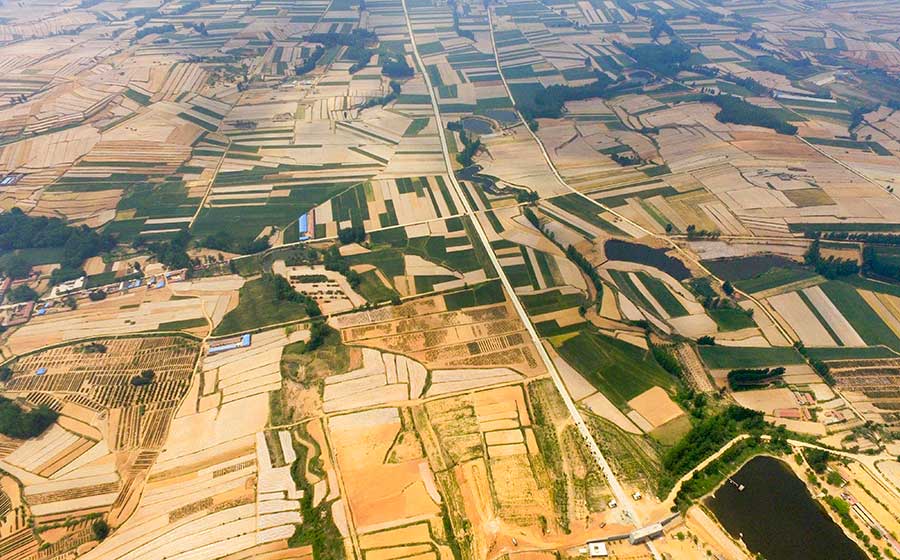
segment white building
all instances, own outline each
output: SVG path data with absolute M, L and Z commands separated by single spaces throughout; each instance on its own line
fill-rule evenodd
M 58 297 L 64 295 L 83 289 L 86 281 L 86 276 L 81 276 L 81 277 L 61 283 L 54 287 L 51 297 Z
M 604 558 L 609 556 L 607 547 L 606 542 L 602 541 L 592 541 L 587 543 L 588 547 L 588 553 L 590 558 Z

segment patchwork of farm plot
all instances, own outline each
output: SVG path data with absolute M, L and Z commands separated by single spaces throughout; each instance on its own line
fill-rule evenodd
M 34 406 L 47 406 L 59 414 L 59 421 L 35 440 L 9 441 L 0 460 L 5 471 L 23 485 L 21 498 L 33 523 L 8 552 L 15 555 L 34 546 L 35 542 L 58 553 L 70 551 L 93 539 L 90 520 L 103 515 L 115 526 L 132 515 L 143 490 L 149 469 L 163 449 L 169 433 L 170 424 L 182 399 L 188 391 L 197 354 L 197 342 L 181 337 L 137 337 L 116 339 L 98 339 L 93 342 L 59 347 L 22 356 L 9 365 L 13 375 L 6 383 L 6 393 Z M 133 382 L 148 370 L 154 381 L 150 387 Z M 11 532 L 3 535 L 4 540 L 24 527 L 14 525 Z
M 2 388 L 26 409 L 49 406 L 60 418 L 36 440 L 0 439 L 0 556 L 28 558 L 351 558 L 436 560 L 573 555 L 590 538 L 628 533 L 635 523 L 608 501 L 622 491 L 653 494 L 670 473 L 667 454 L 728 402 L 764 413 L 766 419 L 844 449 L 882 449 L 878 430 L 896 428 L 900 345 L 900 290 L 856 275 L 836 276 L 821 264 L 852 263 L 890 276 L 897 259 L 889 238 L 876 246 L 854 235 L 896 230 L 897 111 L 865 105 L 887 97 L 900 56 L 882 39 L 896 10 L 852 2 L 831 7 L 725 2 L 712 10 L 694 2 L 478 2 L 263 0 L 247 3 L 29 5 L 28 15 L 0 5 L 0 205 L 103 230 L 123 254 L 83 260 L 89 289 L 151 267 L 163 271 L 168 240 L 186 240 L 198 275 L 235 274 L 89 298 L 51 307 L 3 336 L 12 376 Z M 520 301 L 615 475 L 598 470 L 516 310 Z M 41 253 L 36 285 L 46 287 L 61 256 Z M 819 72 L 836 57 L 882 69 Z M 653 521 L 669 513 L 650 497 L 638 509 Z M 730 103 L 756 115 L 728 118 Z M 193 338 L 251 332 L 246 338 Z

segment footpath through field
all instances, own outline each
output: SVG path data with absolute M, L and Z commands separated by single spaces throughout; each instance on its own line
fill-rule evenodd
M 450 182 L 462 203 L 466 214 L 470 217 L 474 227 L 515 309 L 532 340 L 535 347 L 546 367 L 577 428 L 593 457 L 603 473 L 613 494 L 625 513 L 636 527 L 641 527 L 641 522 L 634 508 L 631 498 L 620 484 L 567 390 L 556 367 L 543 345 L 521 302 L 516 294 L 493 249 L 480 221 L 470 205 L 462 187 L 457 180 L 454 171 L 439 106 L 433 91 L 431 80 L 428 72 L 422 72 L 435 117 L 445 164 Z M 419 53 L 406 1 L 402 0 L 403 9 L 414 57 L 419 68 L 425 69 L 424 62 Z M 655 559 L 661 560 L 661 557 L 649 540 L 647 545 Z

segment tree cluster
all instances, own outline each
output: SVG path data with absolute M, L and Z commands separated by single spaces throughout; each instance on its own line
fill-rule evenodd
M 481 147 L 480 139 L 469 134 L 459 124 L 458 133 L 460 140 L 463 145 L 463 149 L 457 154 L 456 158 L 459 163 L 465 167 L 471 166 L 474 162 L 474 155 L 478 152 Z
M 107 296 L 106 292 L 102 290 L 93 290 L 88 295 L 89 300 L 95 302 L 104 300 Z
M 301 76 L 308 73 L 313 70 L 318 62 L 325 53 L 325 49 L 321 46 L 317 46 L 311 54 L 306 58 L 302 64 L 296 65 L 294 69 L 297 76 Z
M 868 276 L 874 276 L 896 281 L 900 281 L 900 265 L 880 259 L 874 247 L 866 246 L 863 250 L 863 260 L 862 273 Z
M 675 35 L 674 31 L 660 12 L 653 12 L 650 16 L 652 26 L 651 24 L 650 35 L 652 40 L 655 41 L 663 34 L 671 36 Z
M 680 363 L 672 351 L 668 347 L 651 344 L 652 355 L 662 368 L 672 375 L 678 378 L 682 378 L 683 374 L 683 369 Z
M 741 433 L 761 431 L 765 426 L 762 413 L 734 405 L 730 405 L 717 414 L 708 417 L 695 424 L 689 432 L 662 457 L 662 464 L 666 472 L 661 481 L 661 487 L 671 486 L 673 481 L 688 472 L 707 457 L 718 450 L 729 441 Z
M 91 529 L 95 539 L 98 541 L 102 541 L 109 535 L 110 529 L 109 525 L 106 521 L 102 519 L 98 519 L 92 524 Z
M 411 77 L 415 74 L 413 68 L 409 66 L 404 55 L 389 56 L 382 63 L 382 74 L 393 79 L 402 79 Z
M 0 213 L 0 251 L 4 252 L 32 248 L 60 248 L 64 249 L 61 265 L 63 269 L 76 269 L 86 259 L 112 249 L 115 245 L 115 240 L 112 236 L 99 234 L 86 226 L 69 227 L 61 218 L 31 217 L 15 207 L 6 212 Z M 17 277 L 25 277 L 31 266 L 23 259 L 13 260 L 13 271 Z M 12 275 L 5 269 L 1 273 Z
M 154 34 L 160 34 L 171 33 L 175 31 L 174 25 L 170 24 L 165 24 L 161 25 L 148 27 L 142 27 L 137 31 L 135 35 L 135 39 L 139 40 L 149 35 Z
M 151 369 L 144 369 L 141 373 L 134 376 L 129 380 L 132 386 L 139 387 L 144 386 L 152 384 L 155 379 L 155 371 Z
M 204 22 L 196 23 L 185 22 L 184 25 L 186 27 L 192 29 L 198 33 L 203 36 L 207 36 L 209 35 L 208 31 Z
M 662 76 L 673 77 L 681 70 L 689 59 L 691 52 L 689 47 L 680 41 L 673 41 L 665 45 L 647 44 L 632 46 L 616 43 L 616 45 L 636 61 L 639 66 Z
M 777 367 L 773 368 L 744 368 L 734 369 L 729 372 L 727 376 L 728 383 L 732 390 L 740 390 L 768 385 L 781 379 L 785 371 L 785 367 Z
M 558 118 L 562 116 L 564 105 L 567 101 L 574 101 L 607 96 L 607 90 L 612 81 L 609 77 L 597 71 L 595 81 L 589 84 L 578 86 L 553 85 L 541 90 L 532 97 L 519 96 L 516 107 L 528 121 L 538 118 Z
M 616 153 L 612 154 L 611 158 L 618 164 L 625 167 L 632 166 L 641 165 L 643 162 L 642 158 L 632 151 L 630 154 L 624 154 Z
M 21 285 L 17 286 L 10 291 L 7 296 L 10 303 L 21 303 L 29 301 L 34 301 L 38 299 L 38 294 L 34 289 L 22 283 Z
M 389 85 L 391 91 L 387 94 L 379 98 L 372 98 L 368 100 L 360 106 L 361 109 L 365 109 L 376 106 L 384 106 L 393 101 L 401 94 L 401 84 L 394 80 L 390 80 Z
M 263 282 L 267 284 L 278 301 L 284 301 L 303 305 L 308 316 L 313 317 L 321 316 L 321 311 L 316 301 L 308 295 L 296 291 L 286 279 L 278 274 L 268 273 L 263 273 L 262 278 Z
M 348 228 L 341 228 L 338 232 L 338 238 L 341 244 L 362 243 L 366 240 L 366 232 L 362 224 L 354 225 Z
M 805 58 L 797 60 L 785 60 L 769 55 L 757 56 L 754 60 L 759 69 L 778 74 L 794 79 L 804 79 L 816 73 L 816 69 L 810 60 Z
M 365 67 L 369 62 L 374 53 L 370 47 L 378 41 L 376 33 L 363 29 L 357 28 L 348 33 L 316 33 L 308 36 L 306 41 L 323 44 L 325 48 L 332 48 L 338 46 L 347 46 L 344 57 L 355 62 L 349 70 L 352 75 Z
M 859 273 L 859 266 L 856 260 L 848 259 L 843 259 L 830 256 L 822 258 L 820 248 L 820 243 L 817 238 L 811 244 L 804 256 L 804 260 L 805 264 L 813 267 L 817 273 L 830 279 Z
M 831 457 L 831 456 L 827 451 L 809 448 L 811 449 L 804 449 L 803 454 L 806 461 L 810 468 L 817 474 L 823 474 L 827 469 L 827 464 Z
M 766 95 L 770 90 L 769 88 L 751 77 L 740 77 L 729 75 L 729 79 L 739 86 L 744 88 L 756 95 Z
M 715 104 L 721 109 L 714 117 L 721 122 L 764 127 L 774 130 L 780 134 L 791 135 L 796 134 L 798 128 L 791 124 L 778 114 L 768 109 L 747 102 L 740 98 L 726 94 L 721 94 L 716 96 L 705 96 L 704 100 Z
M 91 342 L 82 347 L 82 352 L 89 354 L 105 354 L 107 351 L 107 346 L 101 343 L 97 342 Z
M 315 321 L 311 323 L 310 332 L 310 336 L 304 347 L 304 352 L 311 352 L 321 347 L 324 343 L 331 330 L 324 321 Z
M 325 252 L 324 263 L 326 270 L 335 271 L 345 276 L 350 286 L 355 290 L 359 285 L 361 281 L 361 277 L 356 271 L 352 270 L 344 257 L 341 256 L 337 246 L 332 246 Z
M 448 4 L 452 11 L 453 19 L 453 30 L 459 37 L 468 39 L 474 41 L 475 37 L 473 32 L 469 30 L 461 30 L 459 16 L 456 0 L 449 0 Z M 464 9 L 468 9 L 468 5 L 464 3 Z
M 15 401 L 0 396 L 0 434 L 19 439 L 26 439 L 40 435 L 57 419 L 58 414 L 50 408 L 43 406 L 25 412 Z
M 169 240 L 156 242 L 147 244 L 147 248 L 153 253 L 157 261 L 171 269 L 190 268 L 192 263 L 186 251 L 190 241 L 190 235 L 186 230 L 182 230 L 176 236 Z

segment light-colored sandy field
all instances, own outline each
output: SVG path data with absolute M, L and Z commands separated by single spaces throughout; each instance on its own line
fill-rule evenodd
M 636 411 L 654 427 L 658 427 L 684 414 L 684 413 L 671 398 L 665 390 L 659 387 L 653 387 L 627 402 L 629 406 Z

